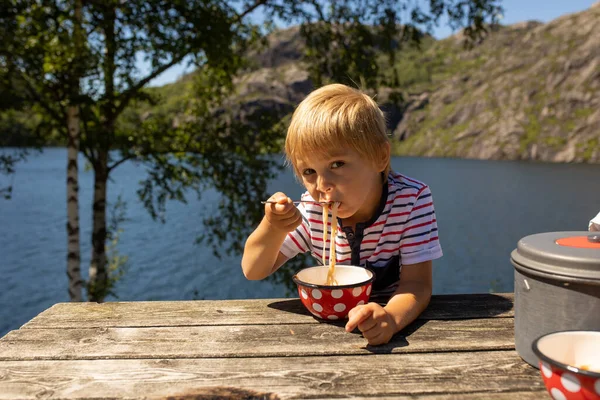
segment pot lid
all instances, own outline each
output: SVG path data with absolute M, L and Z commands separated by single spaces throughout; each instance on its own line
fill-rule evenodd
M 578 280 L 592 281 L 596 284 L 600 284 L 600 232 L 573 231 L 555 232 L 541 233 L 527 236 L 519 240 L 517 247 L 510 255 L 515 267 L 555 276 L 557 279 L 564 278 L 574 278 Z

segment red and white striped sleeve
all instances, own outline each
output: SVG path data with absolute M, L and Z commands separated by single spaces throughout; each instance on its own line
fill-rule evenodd
M 293 231 L 288 233 L 279 251 L 289 259 L 290 259 L 298 254 L 307 252 L 311 250 L 310 228 L 307 216 L 307 211 L 302 203 L 298 207 L 302 215 L 302 223 Z
M 438 235 L 438 227 L 431 193 L 428 186 L 423 186 L 419 191 L 415 202 L 406 221 L 400 241 L 400 245 L 401 261 L 403 265 L 409 265 L 436 259 L 443 255 Z

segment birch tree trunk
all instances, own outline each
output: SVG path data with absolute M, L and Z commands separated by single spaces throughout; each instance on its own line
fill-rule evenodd
M 71 103 L 67 108 L 68 145 L 67 150 L 67 262 L 67 275 L 69 279 L 69 294 L 71 301 L 82 301 L 82 283 L 80 267 L 80 242 L 78 188 L 78 159 L 80 135 L 80 122 L 79 109 L 75 99 L 79 96 L 80 84 L 80 66 L 76 62 L 74 67 L 71 71 L 72 76 Z M 83 44 L 82 29 L 82 0 L 74 0 L 74 26 L 73 35 L 76 57 L 80 56 Z
M 79 210 L 78 195 L 78 157 L 80 125 L 78 106 L 69 106 L 67 110 L 68 139 L 67 160 L 67 237 L 68 241 L 67 246 L 67 275 L 69 279 L 69 294 L 71 301 L 82 301 L 82 284 L 80 266 Z

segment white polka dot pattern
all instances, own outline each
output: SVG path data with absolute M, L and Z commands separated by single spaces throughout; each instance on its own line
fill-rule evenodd
M 561 378 L 561 383 L 566 390 L 573 393 L 580 391 L 581 387 L 581 385 L 579 381 L 576 376 L 570 373 L 564 373 Z
M 565 400 L 567 399 L 565 395 L 558 389 L 556 388 L 552 388 L 550 392 L 553 399 L 556 400 Z
M 591 377 L 586 374 L 581 374 L 573 371 L 569 371 L 546 362 L 540 361 L 539 364 L 541 375 L 550 395 L 554 399 L 583 400 L 600 400 L 600 379 Z
M 542 362 L 541 367 L 542 373 L 548 378 L 552 377 L 552 371 L 549 365 L 544 362 Z
M 334 305 L 334 310 L 337 312 L 342 312 L 346 310 L 346 305 L 342 303 L 338 303 Z
M 368 291 L 369 292 L 370 285 L 360 287 L 320 288 L 314 288 L 298 285 L 298 291 L 301 302 L 307 309 L 311 313 L 318 318 L 328 320 L 335 320 L 347 318 L 350 310 L 358 305 L 363 305 L 367 303 L 369 299 Z

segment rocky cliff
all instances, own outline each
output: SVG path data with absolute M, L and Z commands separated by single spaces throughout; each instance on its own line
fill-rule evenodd
M 450 156 L 486 159 L 527 159 L 560 162 L 600 162 L 600 2 L 595 7 L 580 13 L 567 15 L 546 24 L 530 22 L 505 27 L 493 33 L 480 45 L 468 52 L 459 51 L 459 35 L 437 43 L 427 51 L 433 58 L 437 52 L 453 52 L 446 62 L 456 64 L 455 73 L 424 92 L 413 94 L 401 121 L 394 129 L 394 135 L 402 141 L 395 146 L 398 154 L 415 154 L 429 156 Z
M 394 153 L 400 155 L 457 157 L 487 159 L 521 159 L 557 162 L 581 162 L 600 163 L 600 2 L 583 12 L 564 16 L 545 24 L 533 21 L 492 29 L 484 40 L 468 50 L 464 48 L 461 33 L 440 41 L 427 37 L 421 48 L 404 50 L 395 65 L 400 75 L 400 87 L 404 100 L 400 105 L 392 105 L 389 100 L 390 88 L 382 88 L 376 98 L 388 114 L 388 126 L 394 137 Z M 282 115 L 289 113 L 314 87 L 302 62 L 303 43 L 296 26 L 270 35 L 267 48 L 252 56 L 254 68 L 239 78 L 237 101 L 247 111 L 266 109 L 275 110 Z

